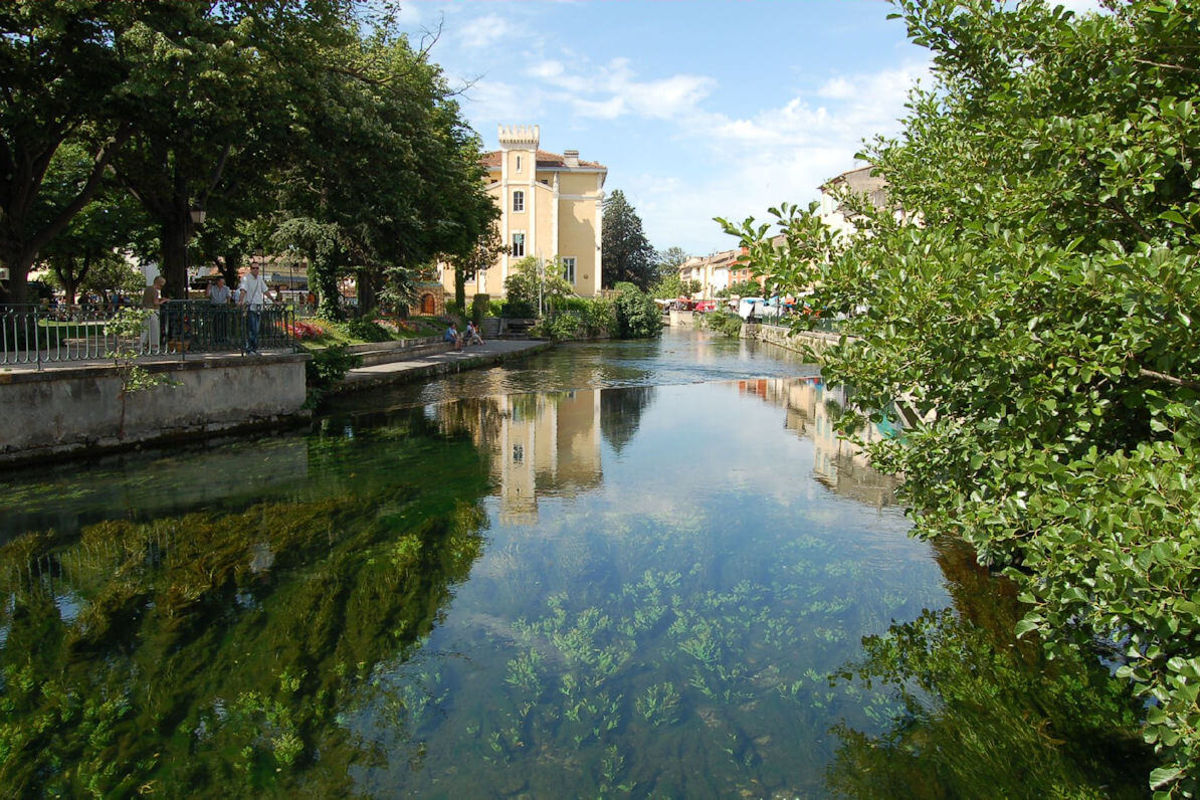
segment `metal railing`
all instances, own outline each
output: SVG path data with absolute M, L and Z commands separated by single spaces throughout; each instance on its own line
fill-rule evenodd
M 165 302 L 157 313 L 146 309 L 140 335 L 130 338 L 120 338 L 111 322 L 118 312 L 113 310 L 82 307 L 52 308 L 34 305 L 0 305 L 0 365 L 35 365 L 107 359 L 117 352 L 134 352 L 141 356 L 175 355 L 182 361 L 189 354 L 246 351 L 249 317 L 245 308 L 213 304 L 207 301 L 178 300 Z M 259 317 L 258 349 L 295 349 L 294 312 L 289 306 L 264 306 Z

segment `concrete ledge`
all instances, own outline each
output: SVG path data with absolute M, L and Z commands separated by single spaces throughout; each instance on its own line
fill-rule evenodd
M 249 357 L 226 355 L 183 361 L 141 361 L 136 365 L 165 383 L 140 391 L 125 391 L 122 372 L 110 364 L 91 364 L 41 371 L 0 372 L 0 466 L 106 450 L 128 449 L 148 442 L 206 436 L 250 428 L 273 427 L 307 419 L 305 373 L 306 354 L 284 354 Z
M 434 376 L 494 365 L 510 359 L 527 356 L 553 347 L 553 342 L 548 341 L 507 343 L 513 348 L 488 352 L 455 351 L 449 350 L 439 354 L 423 356 L 419 361 L 406 363 L 394 362 L 390 364 L 377 365 L 375 369 L 359 367 L 348 373 L 344 380 L 333 389 L 333 393 L 342 393 L 410 382 Z

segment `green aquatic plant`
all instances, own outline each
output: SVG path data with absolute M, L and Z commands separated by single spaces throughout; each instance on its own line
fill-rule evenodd
M 672 683 L 666 682 L 651 686 L 634 702 L 638 712 L 654 727 L 668 726 L 677 723 L 681 717 L 680 704 L 680 694 Z
M 324 796 L 344 796 L 349 790 L 347 764 L 361 757 L 361 744 L 334 720 L 344 719 L 370 685 L 374 665 L 402 659 L 431 629 L 452 585 L 465 577 L 481 548 L 477 499 L 487 488 L 477 451 L 467 442 L 443 448 L 440 462 L 389 484 L 360 483 L 308 499 L 266 500 L 227 513 L 190 513 L 144 523 L 126 519 L 85 526 L 78 537 L 31 533 L 3 544 L 0 579 L 13 605 L 0 660 L 0 784 L 19 796 L 126 796 L 146 787 L 173 796 L 201 792 L 225 796 L 286 793 L 306 785 Z M 408 725 L 417 730 L 447 697 L 431 673 L 402 697 Z M 51 571 L 55 592 L 70 592 L 79 610 L 73 617 L 63 617 L 45 588 L 51 574 L 14 568 L 14 562 L 42 565 Z M 382 525 L 375 508 L 411 508 L 413 521 L 407 527 L 392 518 Z M 459 480 L 452 491 L 443 472 L 453 472 Z

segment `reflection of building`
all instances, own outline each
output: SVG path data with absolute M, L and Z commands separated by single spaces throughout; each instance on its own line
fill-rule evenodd
M 478 444 L 490 450 L 493 456 L 492 474 L 498 485 L 501 521 L 507 525 L 537 521 L 537 495 L 571 494 L 598 486 L 602 479 L 601 456 L 601 390 L 590 389 L 556 394 L 501 395 L 479 400 L 465 400 L 443 406 L 439 413 L 455 417 L 445 422 L 459 424 L 471 431 Z M 472 406 L 478 407 L 466 413 L 462 412 Z
M 814 444 L 814 474 L 819 481 L 837 493 L 877 507 L 892 505 L 899 479 L 880 473 L 871 466 L 865 452 L 861 447 L 838 436 L 833 425 L 848 404 L 844 387 L 827 387 L 819 376 L 807 378 L 750 380 L 737 383 L 741 392 L 758 396 L 764 400 L 785 409 L 785 427 L 802 436 L 811 438 Z M 888 435 L 878 425 L 869 424 L 855 433 L 869 444 Z

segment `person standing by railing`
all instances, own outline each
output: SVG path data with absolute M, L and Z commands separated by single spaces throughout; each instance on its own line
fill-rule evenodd
M 215 283 L 211 284 L 208 293 L 214 320 L 213 330 L 215 343 L 225 343 L 228 339 L 228 308 L 231 298 L 231 291 L 225 282 L 224 277 L 218 277 Z
M 242 279 L 239 288 L 239 305 L 246 309 L 247 321 L 247 340 L 245 344 L 245 353 L 259 355 L 258 348 L 258 337 L 262 310 L 267 298 L 268 287 L 266 281 L 259 274 L 259 266 L 251 263 L 250 274 Z
M 142 331 L 140 345 L 140 351 L 144 353 L 157 352 L 161 345 L 161 331 L 159 310 L 164 300 L 161 292 L 166 283 L 165 278 L 160 275 L 155 277 L 151 285 L 146 287 L 143 294 L 142 306 L 146 316 L 145 324 Z

